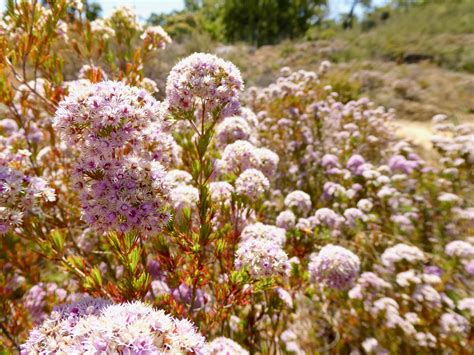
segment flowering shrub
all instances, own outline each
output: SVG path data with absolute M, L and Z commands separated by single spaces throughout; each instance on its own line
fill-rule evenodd
M 0 347 L 26 354 L 47 353 L 222 354 L 333 353 L 462 353 L 473 346 L 474 194 L 474 127 L 454 124 L 444 115 L 434 116 L 436 160 L 424 160 L 414 146 L 394 135 L 394 113 L 363 98 L 344 103 L 326 75 L 331 63 L 323 62 L 317 72 L 281 70 L 281 77 L 268 87 L 246 89 L 236 66 L 211 54 L 196 53 L 178 62 L 169 75 L 163 102 L 153 96 L 159 87 L 142 73 L 151 52 L 164 50 L 172 39 L 159 27 L 142 28 L 129 8 L 119 8 L 108 17 L 90 22 L 84 18 L 82 2 L 61 0 L 42 5 L 35 1 L 12 2 L 1 21 L 0 72 L 0 239 Z M 75 78 L 65 82 L 63 67 L 77 67 Z M 74 51 L 77 57 L 71 63 L 64 60 L 66 52 Z

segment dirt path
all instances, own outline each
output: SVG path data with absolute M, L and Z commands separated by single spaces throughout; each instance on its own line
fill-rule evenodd
M 408 120 L 399 119 L 394 122 L 398 128 L 398 136 L 408 140 L 414 144 L 421 147 L 425 149 L 431 149 L 431 138 L 433 137 L 434 133 L 431 122 L 408 121 Z

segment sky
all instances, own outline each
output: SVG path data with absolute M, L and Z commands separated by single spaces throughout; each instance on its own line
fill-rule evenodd
M 152 12 L 159 13 L 167 13 L 176 10 L 182 10 L 184 7 L 184 0 L 95 0 L 100 3 L 102 7 L 104 16 L 108 15 L 116 6 L 123 5 L 128 5 L 135 9 L 140 19 L 145 21 Z M 352 1 L 353 0 L 329 0 L 330 8 L 330 16 L 333 18 L 337 18 L 338 14 L 349 11 Z M 379 6 L 390 1 L 388 0 L 373 0 L 374 5 Z M 6 0 L 0 0 L 1 8 L 4 8 Z

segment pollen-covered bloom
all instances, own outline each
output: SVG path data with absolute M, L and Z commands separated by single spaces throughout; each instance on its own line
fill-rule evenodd
M 198 354 L 205 353 L 206 344 L 204 339 L 189 321 L 176 319 L 168 315 L 163 310 L 157 310 L 146 304 L 138 302 L 109 305 L 107 301 L 88 299 L 86 304 L 67 306 L 57 310 L 39 327 L 32 331 L 28 340 L 22 347 L 23 353 L 54 353 L 58 351 L 69 353 L 91 353 L 156 354 L 185 354 L 190 352 Z
M 239 345 L 239 344 L 229 338 L 223 337 L 216 338 L 208 344 L 208 349 L 211 355 L 247 355 L 250 353 Z
M 278 275 L 283 276 L 287 274 L 288 268 L 288 256 L 278 243 L 265 239 L 256 239 L 252 238 L 240 243 L 236 252 L 235 259 L 235 265 L 237 269 L 245 268 L 253 278 L 270 277 Z
M 357 255 L 342 247 L 330 244 L 323 247 L 318 254 L 313 254 L 308 267 L 311 279 L 314 282 L 321 282 L 330 287 L 335 289 L 342 290 L 350 286 L 354 280 L 358 275 L 360 267 L 360 261 Z
M 246 169 L 243 173 L 239 175 L 235 182 L 235 189 L 238 194 L 247 197 L 251 200 L 255 200 L 261 197 L 268 190 L 270 185 L 268 180 L 261 171 L 254 169 Z
M 290 209 L 295 210 L 297 213 L 305 215 L 310 211 L 312 206 L 311 201 L 309 194 L 299 190 L 297 190 L 292 192 L 287 195 L 284 201 L 285 206 Z
M 195 53 L 182 60 L 173 67 L 168 77 L 166 85 L 166 93 L 169 104 L 170 111 L 175 113 L 184 112 L 194 112 L 197 108 L 201 109 L 204 107 L 207 113 L 219 112 L 219 117 L 226 117 L 237 113 L 240 106 L 239 99 L 239 92 L 243 90 L 243 84 L 240 72 L 236 66 L 229 62 L 210 54 L 199 53 Z

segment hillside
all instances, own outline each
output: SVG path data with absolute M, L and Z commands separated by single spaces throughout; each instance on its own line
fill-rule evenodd
M 330 75 L 333 85 L 349 99 L 361 96 L 367 96 L 382 105 L 396 109 L 399 119 L 409 121 L 429 121 L 434 114 L 443 112 L 461 121 L 474 121 L 474 22 L 470 21 L 474 10 L 474 1 L 433 1 L 422 7 L 414 7 L 407 10 L 393 10 L 386 21 L 375 19 L 370 30 L 364 30 L 364 23 L 356 25 L 352 30 L 344 31 L 339 28 L 309 31 L 308 40 L 282 42 L 277 45 L 262 46 L 258 48 L 244 44 L 226 45 L 213 43 L 206 36 L 198 35 L 173 45 L 166 54 L 155 62 L 157 69 L 152 69 L 147 73 L 158 82 L 160 87 L 164 87 L 164 76 L 178 57 L 182 57 L 194 51 L 211 51 L 234 62 L 241 70 L 247 86 L 265 86 L 277 78 L 279 67 L 288 66 L 294 69 L 315 70 L 322 60 L 330 60 L 333 64 Z

